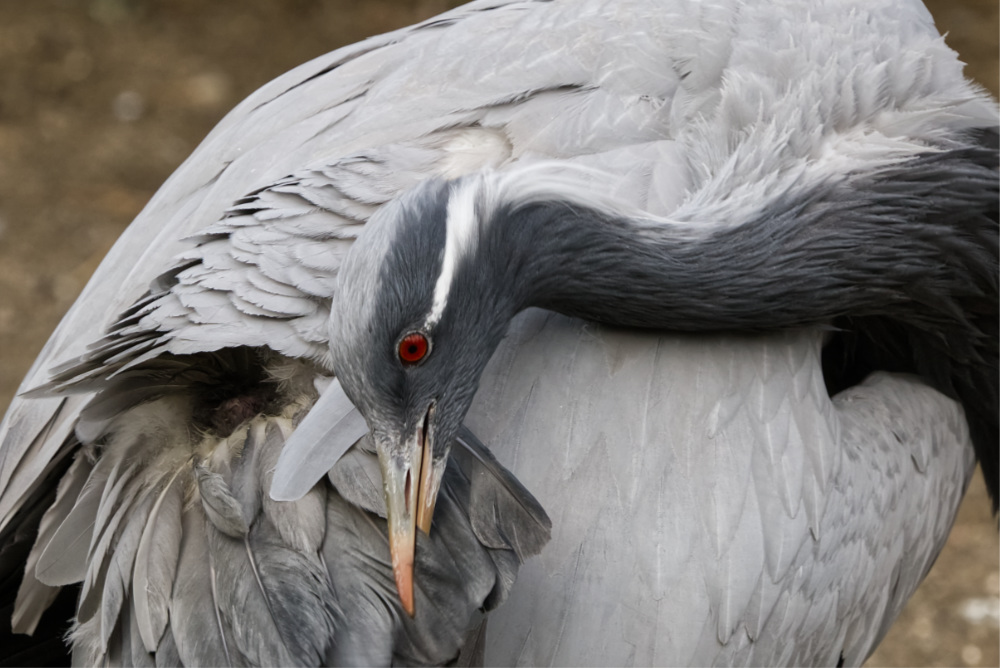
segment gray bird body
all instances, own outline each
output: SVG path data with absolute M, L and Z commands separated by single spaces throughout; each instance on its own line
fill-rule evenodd
M 82 663 L 166 661 L 229 663 L 448 661 L 479 620 L 478 607 L 510 599 L 489 615 L 486 661 L 498 664 L 861 663 L 879 641 L 943 545 L 976 459 L 962 405 L 912 375 L 879 372 L 830 399 L 820 351 L 836 317 L 890 314 L 962 346 L 943 315 L 996 296 L 995 227 L 980 229 L 978 210 L 996 201 L 995 153 L 975 143 L 997 126 L 996 105 L 962 78 L 960 65 L 919 3 L 748 3 L 570 2 L 476 2 L 418 26 L 367 40 L 307 63 L 262 88 L 233 111 L 159 191 L 110 253 L 37 360 L 21 389 L 47 386 L 50 397 L 18 397 L 0 427 L 0 527 L 12 527 L 76 453 L 44 519 L 14 616 L 16 629 L 29 630 L 58 587 L 84 582 L 75 658 Z M 341 397 L 395 391 L 388 377 L 372 377 L 353 346 L 331 349 L 331 341 L 369 341 L 385 317 L 384 294 L 469 340 L 456 359 L 463 406 L 439 403 L 436 415 L 467 425 L 529 492 L 493 464 L 459 453 L 465 475 L 449 469 L 431 534 L 417 544 L 417 616 L 411 621 L 397 608 L 380 519 L 386 513 L 371 441 L 359 440 L 331 473 L 298 456 L 342 432 L 345 448 L 360 436 L 358 414 Z M 567 212 L 565 233 L 548 236 L 491 227 L 512 200 Z M 612 221 L 621 221 L 628 251 L 596 264 Z M 387 258 L 404 240 L 424 273 L 399 275 Z M 390 406 L 356 401 L 369 424 L 397 419 Z M 478 322 L 461 321 L 486 291 L 499 300 Z M 435 226 L 401 226 L 406 212 L 439 211 Z M 969 248 L 941 251 L 947 232 L 973 239 Z M 663 273 L 662 258 L 709 248 Z M 467 192 L 473 204 L 452 214 L 450 194 Z M 948 370 L 908 369 L 945 384 Z M 902 220 L 909 226 L 880 237 L 879 226 Z M 431 351 L 425 371 L 449 348 L 444 343 Z M 576 212 L 598 226 L 573 227 Z M 981 390 L 996 392 L 995 372 Z
M 829 400 L 819 370 L 819 336 L 799 333 L 759 338 L 727 336 L 647 339 L 531 310 L 520 317 L 489 368 L 468 420 L 553 516 L 553 538 L 542 553 L 524 566 L 510 601 L 489 617 L 490 658 L 498 664 L 597 665 L 613 660 L 630 665 L 706 664 L 777 665 L 836 664 L 842 652 L 847 665 L 860 664 L 882 637 L 939 552 L 973 464 L 970 449 L 953 447 L 967 438 L 959 407 L 906 378 L 883 375 Z M 549 379 L 557 370 L 568 374 L 570 385 L 558 385 Z M 489 408 L 509 403 L 517 408 L 510 417 Z M 581 395 L 570 388 L 601 386 L 599 393 Z M 600 504 L 587 503 L 595 488 L 603 489 Z M 553 414 L 565 416 L 558 430 L 551 425 Z M 556 353 L 570 341 L 571 353 Z

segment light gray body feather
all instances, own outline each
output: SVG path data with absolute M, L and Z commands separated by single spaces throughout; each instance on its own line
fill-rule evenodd
M 877 644 L 939 552 L 975 464 L 960 406 L 905 376 L 879 375 L 831 400 L 826 393 L 819 364 L 820 334 L 805 331 L 765 337 L 650 337 L 589 325 L 536 309 L 520 315 L 488 368 L 467 422 L 551 513 L 554 536 L 541 555 L 525 564 L 510 600 L 490 617 L 486 657 L 490 665 L 794 665 L 837 664 L 842 651 L 847 664 L 860 664 Z M 596 393 L 574 391 L 581 387 L 601 387 Z

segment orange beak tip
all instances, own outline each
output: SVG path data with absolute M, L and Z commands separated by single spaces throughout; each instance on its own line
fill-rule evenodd
M 411 532 L 408 536 L 402 536 L 398 542 L 403 544 L 401 550 L 392 549 L 392 570 L 399 600 L 404 611 L 412 618 L 415 612 L 414 587 L 414 536 Z M 390 540 L 391 548 L 395 548 L 396 541 Z
M 396 573 L 396 584 L 399 597 L 403 609 L 412 619 L 415 614 L 415 607 L 412 574 L 412 566 L 407 573 Z

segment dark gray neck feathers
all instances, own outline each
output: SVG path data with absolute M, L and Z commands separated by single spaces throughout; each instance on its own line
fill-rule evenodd
M 609 324 L 686 331 L 723 330 L 760 330 L 826 323 L 838 316 L 888 314 L 915 324 L 946 326 L 970 306 L 995 297 L 997 280 L 997 228 L 988 211 L 996 206 L 997 174 L 988 164 L 996 153 L 972 149 L 920 156 L 890 169 L 854 176 L 835 184 L 817 184 L 812 190 L 772 203 L 745 224 L 721 226 L 701 239 L 678 239 L 669 226 L 656 228 L 556 200 L 500 210 L 485 232 L 500 238 L 481 243 L 477 271 L 490 264 L 500 275 L 494 284 L 510 288 L 519 307 L 536 306 Z

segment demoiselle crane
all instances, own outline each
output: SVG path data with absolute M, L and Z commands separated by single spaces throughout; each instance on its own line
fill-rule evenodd
M 577 2 L 476 2 L 422 24 L 336 51 L 274 81 L 236 108 L 154 198 L 111 253 L 40 357 L 0 430 L 0 516 L 5 544 L 27 544 L 40 524 L 14 611 L 15 630 L 30 631 L 60 588 L 81 583 L 73 655 L 79 663 L 441 662 L 483 650 L 479 608 L 491 608 L 485 658 L 496 663 L 861 663 L 937 556 L 977 455 L 997 500 L 997 117 L 995 104 L 961 78 L 961 67 L 919 4 Z

